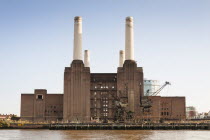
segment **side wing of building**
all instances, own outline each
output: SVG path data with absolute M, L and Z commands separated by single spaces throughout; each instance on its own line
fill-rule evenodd
M 152 96 L 148 96 L 149 99 L 151 103 L 151 108 L 146 108 L 148 109 L 143 110 L 143 119 L 145 120 L 152 121 L 169 120 L 186 120 L 185 97 L 170 97 Z
M 33 94 L 21 94 L 21 120 L 30 121 L 36 121 L 40 122 L 47 121 L 53 121 L 62 120 L 63 116 L 63 94 L 47 94 L 47 90 L 35 90 L 35 93 Z

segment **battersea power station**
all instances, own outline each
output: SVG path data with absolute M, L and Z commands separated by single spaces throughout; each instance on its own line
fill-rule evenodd
M 93 123 L 126 122 L 134 122 L 149 121 L 158 122 L 168 120 L 183 120 L 186 118 L 185 113 L 185 97 L 163 97 L 155 95 L 155 94 L 148 96 L 144 94 L 144 75 L 142 67 L 138 67 L 134 57 L 134 37 L 133 28 L 134 26 L 132 17 L 127 17 L 125 21 L 125 50 L 119 50 L 119 66 L 117 67 L 117 73 L 91 73 L 89 50 L 84 50 L 84 61 L 83 59 L 82 36 L 82 17 L 74 17 L 74 41 L 73 60 L 69 66 L 65 67 L 64 74 L 64 88 L 63 93 L 48 93 L 46 89 L 35 89 L 33 93 L 21 93 L 21 120 L 35 122 L 56 122 L 56 121 L 72 123 L 88 123 L 95 122 Z

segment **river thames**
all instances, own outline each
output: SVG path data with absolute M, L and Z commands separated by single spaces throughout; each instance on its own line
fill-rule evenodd
M 197 131 L 187 130 L 167 131 L 157 130 L 153 131 L 147 130 L 47 130 L 23 129 L 25 130 L 18 129 L 14 130 L 0 130 L 0 140 L 61 140 L 78 139 L 91 140 L 89 139 L 100 140 L 107 140 L 105 139 L 112 140 L 209 140 L 210 138 L 210 131 Z

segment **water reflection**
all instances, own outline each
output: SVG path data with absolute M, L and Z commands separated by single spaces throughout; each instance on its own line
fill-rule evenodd
M 86 131 L 82 130 L 75 131 L 76 130 L 72 131 L 63 131 L 64 135 L 65 134 L 67 139 L 100 139 L 118 139 L 122 140 L 123 139 L 130 140 L 128 139 L 133 140 L 137 139 L 139 140 L 143 140 L 147 138 L 148 138 L 148 136 L 152 135 L 153 132 L 152 131 L 148 131 L 130 130 L 96 130 L 90 130 Z
M 1 130 L 0 128 L 0 140 L 72 140 L 76 139 L 91 140 L 89 139 L 98 140 L 150 140 L 209 140 L 210 138 L 210 131 L 196 131 L 188 130 L 166 131 L 158 130 L 154 131 L 148 130 L 37 130 L 33 129 L 23 130 Z

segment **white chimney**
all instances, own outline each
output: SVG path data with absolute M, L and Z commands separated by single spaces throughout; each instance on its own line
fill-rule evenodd
M 134 60 L 134 40 L 133 25 L 133 17 L 127 17 L 126 20 L 125 29 L 126 27 L 125 34 L 125 60 Z
M 85 50 L 84 55 L 84 63 L 85 67 L 90 67 L 90 63 L 89 50 Z
M 82 58 L 82 17 L 78 17 L 78 16 L 74 18 L 74 49 L 73 60 L 82 60 L 83 56 Z
M 120 50 L 119 55 L 119 67 L 123 67 L 124 59 L 125 59 L 125 55 L 123 50 Z

